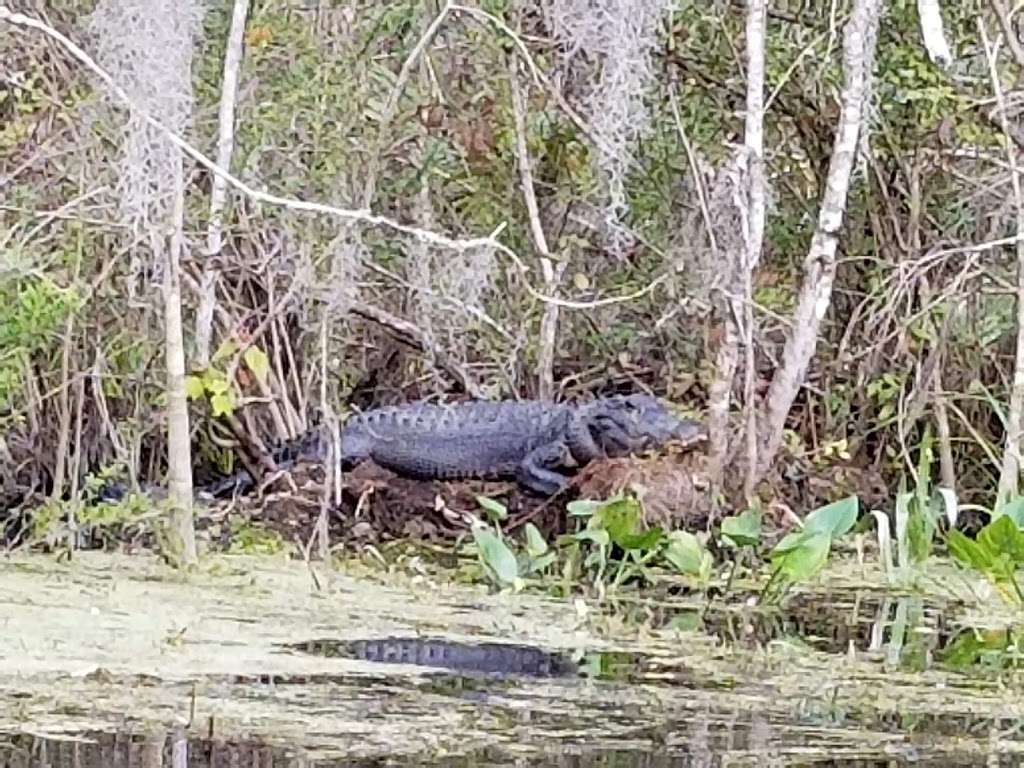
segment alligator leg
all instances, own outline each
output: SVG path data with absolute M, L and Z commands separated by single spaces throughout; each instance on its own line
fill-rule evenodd
M 602 447 L 596 442 L 592 428 L 594 421 L 591 417 L 577 414 L 571 418 L 567 428 L 567 447 L 572 457 L 578 464 L 583 465 L 603 455 Z
M 635 445 L 627 430 L 613 418 L 598 418 L 594 426 L 600 446 L 600 456 L 620 456 L 629 453 Z
M 526 488 L 540 495 L 551 496 L 568 486 L 568 478 L 550 468 L 556 466 L 563 466 L 574 461 L 567 445 L 559 440 L 559 442 L 541 446 L 531 451 L 524 459 L 517 470 L 517 481 Z

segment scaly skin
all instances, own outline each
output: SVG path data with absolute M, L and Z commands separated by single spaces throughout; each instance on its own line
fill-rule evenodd
M 626 456 L 662 446 L 674 439 L 688 445 L 706 437 L 702 424 L 676 418 L 654 398 L 644 395 L 605 397 L 582 405 L 536 401 L 477 401 L 448 405 L 420 402 L 377 409 L 352 417 L 341 430 L 342 462 L 349 465 L 368 459 L 402 476 L 426 480 L 515 478 L 528 491 L 549 496 L 563 489 L 569 480 L 560 470 L 577 469 L 598 458 Z M 290 464 L 297 460 L 323 461 L 327 456 L 328 443 L 319 432 L 303 437 L 301 445 L 289 444 L 274 457 L 279 463 Z M 252 484 L 247 471 L 205 489 L 216 496 L 239 485 Z

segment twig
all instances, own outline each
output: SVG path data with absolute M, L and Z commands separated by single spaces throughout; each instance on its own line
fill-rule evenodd
M 352 313 L 378 324 L 390 332 L 396 340 L 432 355 L 440 367 L 448 372 L 463 388 L 468 393 L 475 397 L 482 397 L 482 391 L 472 375 L 434 344 L 420 326 L 415 323 L 393 315 L 385 310 L 359 300 L 354 300 L 350 307 Z

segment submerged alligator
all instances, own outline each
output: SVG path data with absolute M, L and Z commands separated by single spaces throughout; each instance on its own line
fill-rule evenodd
M 580 404 L 533 401 L 474 401 L 445 405 L 416 402 L 371 410 L 351 417 L 341 430 L 341 463 L 349 466 L 368 459 L 403 477 L 426 480 L 485 479 L 514 479 L 527 491 L 548 497 L 568 486 L 567 471 L 576 470 L 597 459 L 621 457 L 664 446 L 673 441 L 689 446 L 706 439 L 706 428 L 698 422 L 676 417 L 654 397 L 641 394 L 611 396 Z M 286 467 L 303 460 L 319 462 L 326 461 L 331 438 L 325 430 L 314 429 L 272 453 L 275 464 Z M 202 489 L 215 497 L 251 487 L 254 481 L 247 470 Z

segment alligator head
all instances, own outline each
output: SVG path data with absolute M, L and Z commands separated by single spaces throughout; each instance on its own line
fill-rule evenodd
M 609 457 L 619 457 L 676 442 L 688 447 L 707 440 L 707 430 L 703 424 L 689 419 L 680 419 L 672 413 L 656 398 L 642 393 L 613 397 L 601 402 L 599 409 L 595 412 L 591 427 L 595 440 Z

